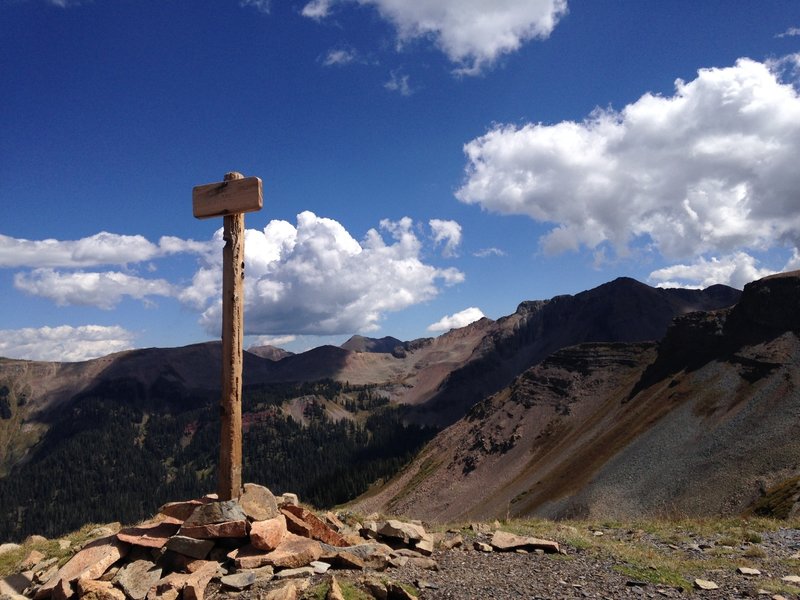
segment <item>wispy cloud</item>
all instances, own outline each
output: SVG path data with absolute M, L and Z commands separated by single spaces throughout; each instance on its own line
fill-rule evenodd
M 490 247 L 475 251 L 472 255 L 478 258 L 485 258 L 493 256 L 502 257 L 507 255 L 506 252 L 501 249 L 494 247 Z
M 251 7 L 260 12 L 264 14 L 269 14 L 270 12 L 271 4 L 270 0 L 240 0 L 240 7 Z
M 800 27 L 790 27 L 785 31 L 774 36 L 777 38 L 792 37 L 796 36 L 800 36 Z
M 393 70 L 390 74 L 390 79 L 384 84 L 384 88 L 390 91 L 397 92 L 406 97 L 411 96 L 414 92 L 409 82 L 409 75 L 405 74 L 402 74 L 400 70 Z
M 359 57 L 357 52 L 355 50 L 346 48 L 340 48 L 338 49 L 331 49 L 327 54 L 321 63 L 325 66 L 343 66 L 357 61 Z

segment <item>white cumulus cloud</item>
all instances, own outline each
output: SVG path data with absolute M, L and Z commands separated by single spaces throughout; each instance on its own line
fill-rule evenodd
M 374 7 L 383 18 L 395 27 L 400 45 L 418 38 L 431 39 L 457 67 L 456 72 L 463 74 L 474 75 L 495 62 L 500 56 L 516 51 L 526 42 L 533 39 L 546 39 L 567 11 L 566 0 L 442 0 L 433 1 L 427 0 L 311 0 L 302 10 L 302 15 L 319 20 L 328 16 L 334 5 L 352 3 Z
M 724 284 L 741 290 L 747 283 L 775 273 L 775 270 L 759 267 L 757 259 L 745 252 L 741 251 L 730 255 L 707 259 L 700 257 L 693 263 L 675 265 L 653 271 L 649 276 L 650 281 L 656 283 L 657 287 L 668 288 L 685 288 L 702 289 L 717 284 Z
M 149 279 L 114 271 L 98 272 L 60 272 L 47 268 L 33 270 L 29 273 L 17 273 L 14 277 L 14 287 L 29 294 L 49 299 L 61 306 L 68 305 L 93 306 L 104 309 L 112 309 L 126 296 L 136 299 L 144 300 L 151 296 L 175 296 L 179 291 L 164 279 Z
M 121 235 L 103 232 L 77 240 L 62 241 L 53 239 L 35 240 L 19 239 L 0 234 L 0 267 L 87 267 L 108 264 L 126 264 L 149 260 L 161 254 L 159 247 L 140 235 Z
M 623 257 L 634 244 L 675 260 L 712 254 L 726 256 L 749 249 L 765 250 L 777 245 L 797 248 L 800 243 L 800 170 L 796 167 L 800 149 L 800 100 L 796 80 L 785 80 L 788 66 L 800 64 L 800 54 L 766 64 L 744 58 L 731 67 L 701 69 L 693 81 L 676 81 L 674 95 L 665 97 L 648 93 L 618 112 L 598 109 L 582 122 L 561 122 L 554 124 L 499 125 L 464 146 L 468 161 L 465 181 L 456 194 L 460 200 L 498 213 L 526 215 L 539 222 L 556 224 L 539 242 L 546 252 L 557 253 L 569 250 L 610 248 Z
M 470 307 L 452 315 L 445 316 L 437 322 L 428 326 L 427 330 L 432 332 L 443 331 L 448 331 L 452 329 L 464 327 L 474 322 L 479 320 L 485 316 L 479 308 L 475 307 Z
M 379 227 L 392 238 L 388 244 L 377 229 L 370 229 L 362 242 L 357 241 L 339 222 L 306 211 L 298 215 L 296 226 L 281 220 L 272 220 L 263 231 L 247 230 L 245 241 L 245 325 L 247 335 L 323 335 L 372 331 L 378 328 L 383 315 L 433 298 L 440 292 L 440 285 L 452 285 L 463 281 L 465 275 L 456 269 L 438 269 L 421 261 L 422 243 L 415 234 L 413 220 L 406 218 L 396 221 L 382 220 Z M 202 267 L 196 272 L 192 284 L 180 294 L 183 301 L 203 310 L 201 321 L 208 331 L 217 334 L 220 326 L 220 292 L 221 282 L 219 253 L 208 254 Z
M 88 325 L 76 327 L 63 325 L 55 327 L 27 328 L 12 330 L 0 330 L 0 356 L 30 360 L 69 362 L 83 361 L 131 348 L 135 336 L 123 327 L 113 326 Z
M 433 235 L 435 245 L 443 245 L 442 254 L 446 257 L 452 257 L 456 256 L 458 247 L 461 243 L 462 231 L 461 225 L 457 221 L 449 220 L 431 219 L 429 222 Z

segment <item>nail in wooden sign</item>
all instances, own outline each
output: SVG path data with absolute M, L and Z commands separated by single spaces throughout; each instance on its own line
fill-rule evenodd
M 242 179 L 238 179 L 195 186 L 192 193 L 194 217 L 201 219 L 257 211 L 261 209 L 263 205 L 262 180 L 257 177 L 248 177 Z

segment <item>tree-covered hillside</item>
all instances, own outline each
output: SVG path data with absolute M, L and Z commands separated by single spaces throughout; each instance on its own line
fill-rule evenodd
M 151 515 L 164 502 L 190 498 L 215 491 L 219 436 L 219 411 L 217 395 L 189 391 L 164 379 L 147 389 L 135 381 L 117 379 L 75 398 L 49 417 L 50 430 L 25 461 L 0 480 L 0 540 L 18 540 L 32 533 L 56 536 L 90 522 L 121 521 L 131 523 Z M 244 449 L 243 480 L 264 484 L 276 492 L 296 491 L 303 500 L 322 507 L 341 503 L 365 491 L 372 482 L 395 473 L 434 434 L 433 430 L 403 424 L 400 412 L 367 387 L 353 387 L 338 382 L 324 381 L 314 383 L 261 385 L 245 389 L 243 397 Z M 335 421 L 329 417 L 325 405 L 338 404 L 346 416 Z M 302 407 L 299 419 L 288 415 L 289 402 Z

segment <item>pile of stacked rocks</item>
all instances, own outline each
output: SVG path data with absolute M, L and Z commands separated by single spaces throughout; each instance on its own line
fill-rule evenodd
M 39 600 L 203 600 L 210 583 L 215 582 L 215 589 L 245 590 L 257 584 L 261 600 L 287 600 L 298 597 L 313 575 L 326 573 L 329 569 L 380 570 L 411 564 L 423 569 L 439 569 L 432 557 L 435 539 L 420 524 L 391 520 L 368 520 L 362 524 L 351 520 L 346 523 L 330 511 L 320 517 L 300 505 L 294 493 L 276 497 L 266 487 L 246 483 L 241 496 L 235 500 L 219 501 L 213 494 L 199 499 L 165 504 L 153 519 L 133 527 L 123 528 L 89 542 L 60 567 L 51 560 L 35 563 L 37 556 L 28 557 L 29 569 L 16 576 L 14 588 L 16 593 Z M 407 598 L 401 587 L 387 585 L 387 598 Z

